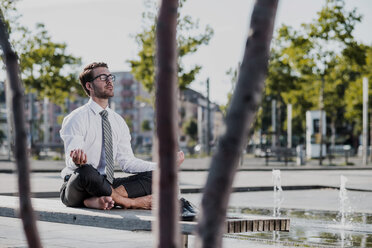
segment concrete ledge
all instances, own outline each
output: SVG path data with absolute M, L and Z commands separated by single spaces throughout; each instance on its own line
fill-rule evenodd
M 308 165 L 304 166 L 288 165 L 270 165 L 268 166 L 264 165 L 258 166 L 260 165 L 245 165 L 237 168 L 237 171 L 271 171 L 274 169 L 285 171 L 338 171 L 336 170 L 344 171 L 348 171 L 357 170 L 355 171 L 364 170 L 372 171 L 372 166 L 328 166 L 326 165 L 322 166 Z M 46 162 L 51 162 L 49 161 L 43 161 L 43 164 L 34 162 L 30 167 L 30 173 L 60 173 L 65 166 L 64 164 L 53 163 L 48 165 Z M 16 174 L 17 170 L 15 162 L 3 163 L 5 162 L 0 162 L 0 173 L 12 174 Z M 180 171 L 185 172 L 200 172 L 209 171 L 209 166 L 184 166 L 180 168 Z M 115 172 L 122 172 L 121 168 L 115 167 Z
M 328 189 L 332 189 L 339 190 L 341 187 L 326 185 L 289 185 L 285 186 L 281 186 L 284 191 L 297 190 L 311 190 Z M 273 186 L 249 186 L 247 187 L 233 187 L 231 191 L 235 193 L 238 192 L 254 192 L 269 191 L 273 191 Z M 30 197 L 37 198 L 59 198 L 60 192 L 58 191 L 48 191 L 46 192 L 32 192 Z M 194 187 L 186 188 L 181 186 L 180 192 L 184 194 L 202 193 L 204 188 Z M 372 189 L 352 188 L 346 186 L 346 190 L 350 191 L 365 192 L 372 192 Z M 18 192 L 8 192 L 6 193 L 0 193 L 0 196 L 19 196 Z
M 334 171 L 341 170 L 339 171 L 358 170 L 372 170 L 372 166 L 327 166 L 327 165 L 320 167 L 322 166 L 309 166 L 283 165 L 277 166 L 279 165 L 271 165 L 267 166 L 264 165 L 260 166 L 244 166 L 236 168 L 237 172 L 244 171 L 271 171 L 275 169 L 283 171 Z M 187 172 L 192 172 L 209 171 L 209 168 L 180 168 L 180 171 Z
M 38 220 L 43 221 L 60 223 L 81 225 L 133 231 L 140 230 L 150 231 L 152 223 L 155 219 L 152 215 L 151 211 L 145 210 L 133 210 L 113 209 L 108 211 L 83 208 L 74 208 L 66 207 L 60 200 L 48 199 L 38 199 L 32 198 L 33 207 Z M 0 216 L 19 218 L 19 198 L 10 196 L 0 196 Z M 182 230 L 186 233 L 191 233 L 197 223 L 182 223 Z
M 32 204 L 38 220 L 42 221 L 90 226 L 100 227 L 114 229 L 134 231 L 138 230 L 151 231 L 152 223 L 156 220 L 151 211 L 145 210 L 133 210 L 113 209 L 108 211 L 83 208 L 71 208 L 64 206 L 60 200 L 52 199 L 38 199 L 32 198 Z M 254 231 L 289 231 L 289 219 L 260 216 L 229 216 L 225 228 L 225 233 L 232 233 Z M 12 196 L 0 196 L 0 216 L 18 218 L 19 198 Z M 182 234 L 191 234 L 195 231 L 197 222 L 188 222 L 180 221 Z

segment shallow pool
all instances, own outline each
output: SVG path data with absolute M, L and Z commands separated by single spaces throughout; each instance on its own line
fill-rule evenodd
M 277 244 L 281 246 L 298 247 L 372 247 L 372 214 L 360 213 L 348 213 L 346 220 L 345 225 L 341 225 L 341 217 L 338 212 L 330 211 L 285 209 L 281 209 L 281 217 L 290 218 L 291 223 L 289 232 L 269 232 L 230 234 L 225 236 L 232 238 L 256 241 L 269 244 Z M 274 211 L 270 209 L 238 208 L 230 208 L 229 213 L 236 213 L 254 215 L 263 215 L 272 216 Z

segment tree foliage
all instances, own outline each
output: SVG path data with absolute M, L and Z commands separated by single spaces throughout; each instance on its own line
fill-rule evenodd
M 202 67 L 196 64 L 188 68 L 183 64 L 183 59 L 188 55 L 195 53 L 201 45 L 207 45 L 212 37 L 213 35 L 213 29 L 207 25 L 202 31 L 199 31 L 199 20 L 194 20 L 188 15 L 183 16 L 179 15 L 178 18 L 177 40 L 178 46 L 178 84 L 181 89 L 185 89 L 189 84 L 195 80 L 195 76 L 198 74 Z M 136 34 L 135 39 L 139 46 L 140 50 L 136 59 L 128 60 L 135 79 L 143 84 L 144 88 L 150 93 L 152 93 L 154 89 L 155 75 L 155 48 L 156 15 L 153 11 L 157 10 L 153 1 L 149 1 L 147 4 L 147 12 L 143 13 L 143 17 L 145 25 L 140 33 Z M 180 0 L 180 8 L 181 9 L 186 0 Z
M 39 97 L 48 97 L 51 101 L 60 105 L 64 104 L 64 100 L 76 92 L 83 96 L 82 90 L 77 80 L 78 77 L 76 73 L 81 60 L 66 52 L 67 44 L 53 42 L 43 24 L 37 24 L 35 34 L 30 33 L 29 37 L 26 41 L 20 54 L 21 70 L 24 84 L 27 92 L 32 92 L 37 93 Z
M 27 92 L 32 92 L 36 94 L 38 98 L 46 97 L 56 104 L 63 105 L 65 98 L 72 97 L 76 94 L 84 94 L 78 85 L 77 76 L 77 68 L 81 63 L 81 59 L 72 55 L 67 53 L 67 45 L 64 43 L 53 42 L 51 37 L 46 29 L 44 24 L 37 24 L 33 32 L 27 27 L 20 24 L 20 17 L 15 4 L 19 1 L 5 0 L 1 0 L 0 5 L 8 25 L 8 29 L 10 33 L 13 46 L 18 56 L 21 73 L 21 77 Z
M 366 51 L 366 61 L 365 65 L 361 68 L 353 64 L 349 63 L 349 61 L 345 61 L 345 66 L 349 67 L 355 77 L 354 83 L 350 84 L 347 89 L 347 93 L 345 97 L 345 118 L 353 125 L 353 129 L 354 135 L 359 135 L 362 131 L 362 119 L 363 101 L 362 103 L 363 88 L 362 83 L 363 77 L 367 77 L 369 84 L 369 110 L 372 106 L 371 95 L 372 97 L 372 47 L 365 47 Z M 369 114 L 372 115 L 371 111 Z
M 296 30 L 290 26 L 282 25 L 277 32 L 271 54 L 268 77 L 266 81 L 265 99 L 276 99 L 280 104 L 293 104 L 293 125 L 294 133 L 298 135 L 303 134 L 305 130 L 305 111 L 319 109 L 322 103 L 330 122 L 339 127 L 345 126 L 345 116 L 350 115 L 351 108 L 346 107 L 350 87 L 355 87 L 361 76 L 366 63 L 366 46 L 357 42 L 353 35 L 354 26 L 360 22 L 362 17 L 357 13 L 356 8 L 350 11 L 346 10 L 344 0 L 327 0 L 321 11 L 317 12 L 317 17 L 310 23 L 302 24 L 300 29 Z M 324 80 L 323 102 L 320 101 L 321 95 L 322 80 Z
M 193 118 L 191 118 L 183 124 L 183 131 L 185 134 L 189 136 L 192 141 L 196 141 L 198 136 L 198 126 L 197 121 Z
M 150 131 L 152 130 L 150 121 L 148 120 L 144 120 L 141 124 L 141 130 L 144 131 Z

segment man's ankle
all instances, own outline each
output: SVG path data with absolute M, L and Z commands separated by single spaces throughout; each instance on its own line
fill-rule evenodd
M 143 196 L 135 198 L 132 198 L 133 202 L 132 208 L 139 209 L 151 209 L 152 205 L 152 199 L 151 195 L 146 195 L 148 196 Z

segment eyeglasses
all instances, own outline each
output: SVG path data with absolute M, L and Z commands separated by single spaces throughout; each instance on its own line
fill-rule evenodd
M 92 81 L 93 81 L 98 78 L 102 81 L 107 82 L 109 80 L 113 82 L 115 82 L 115 78 L 116 79 L 115 75 L 100 74 L 98 75 L 91 80 Z

